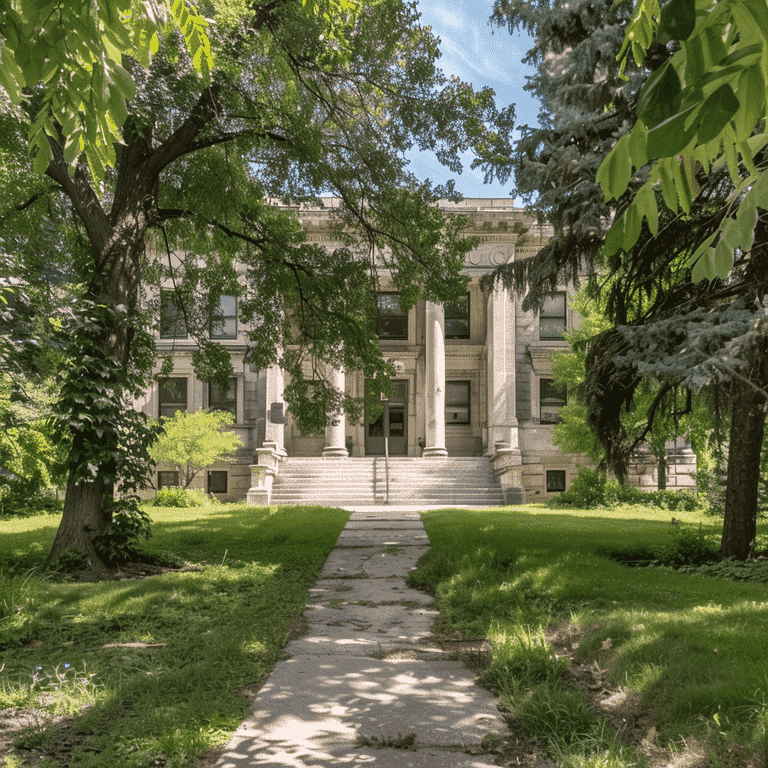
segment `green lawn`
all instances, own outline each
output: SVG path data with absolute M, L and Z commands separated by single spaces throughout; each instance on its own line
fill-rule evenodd
M 199 564 L 201 569 L 126 581 L 94 583 L 62 583 L 27 572 L 44 559 L 58 524 L 58 516 L 0 520 L 0 646 L 4 666 L 0 688 L 0 709 L 15 707 L 35 711 L 36 719 L 16 740 L 16 750 L 5 757 L 5 767 L 14 768 L 33 755 L 47 754 L 47 768 L 145 768 L 156 764 L 174 768 L 190 765 L 211 746 L 223 742 L 244 718 L 250 702 L 240 694 L 247 685 L 255 688 L 279 658 L 294 619 L 305 609 L 308 592 L 349 515 L 343 511 L 318 508 L 256 508 L 243 504 L 191 509 L 151 509 L 154 535 L 146 548 Z
M 411 578 L 412 584 L 435 592 L 440 602 L 439 630 L 492 640 L 492 660 L 483 677 L 507 704 L 515 719 L 563 766 L 614 768 L 657 764 L 660 753 L 685 765 L 737 768 L 765 766 L 768 753 L 768 584 L 736 582 L 659 567 L 632 568 L 614 561 L 607 553 L 668 551 L 684 529 L 717 540 L 721 522 L 691 513 L 674 513 L 682 524 L 670 525 L 671 513 L 645 508 L 560 512 L 535 505 L 501 510 L 444 510 L 422 514 L 432 546 Z M 760 524 L 761 543 L 767 541 L 768 524 Z
M 423 515 L 432 546 L 410 580 L 438 595 L 441 611 L 437 631 L 492 639 L 492 659 L 482 667 L 483 680 L 499 694 L 515 727 L 521 728 L 563 768 L 693 767 L 698 768 L 764 768 L 768 751 L 768 586 L 660 568 L 629 568 L 609 556 L 621 552 L 645 558 L 670 552 L 691 532 L 696 540 L 716 543 L 720 522 L 690 513 L 674 513 L 683 525 L 671 526 L 670 513 L 649 508 L 565 512 L 529 506 L 504 509 L 434 511 Z M 58 582 L 37 574 L 59 522 L 55 515 L 0 520 L 0 644 L 2 669 L 0 707 L 35 714 L 4 760 L 4 768 L 16 768 L 43 754 L 42 768 L 133 768 L 190 766 L 211 746 L 222 743 L 241 721 L 250 703 L 240 692 L 255 689 L 277 659 L 324 560 L 347 519 L 347 512 L 317 508 L 255 508 L 241 504 L 182 510 L 151 508 L 154 535 L 147 549 L 199 564 L 200 569 L 137 580 L 92 584 Z M 768 524 L 760 523 L 761 545 L 768 543 Z M 753 577 L 765 578 L 761 563 L 750 568 Z

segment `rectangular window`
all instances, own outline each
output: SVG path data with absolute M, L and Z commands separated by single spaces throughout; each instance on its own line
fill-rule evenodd
M 187 379 L 179 377 L 177 378 L 167 378 L 159 380 L 159 417 L 172 417 L 177 411 L 187 411 Z
M 228 471 L 208 471 L 208 493 L 213 494 L 224 494 L 228 492 Z
M 225 411 L 229 412 L 237 419 L 237 377 L 232 377 L 229 382 L 229 387 L 225 390 L 220 389 L 217 385 L 210 382 L 208 396 L 208 406 L 210 410 Z
M 466 381 L 446 381 L 445 419 L 446 425 L 457 424 L 470 424 L 470 382 Z
M 166 339 L 187 338 L 187 328 L 180 300 L 176 292 L 171 290 L 161 290 L 161 296 L 160 319 L 160 337 Z
M 158 471 L 158 475 L 157 488 L 160 489 L 168 487 L 179 487 L 179 471 Z
M 540 379 L 540 423 L 545 424 L 553 424 L 558 423 L 562 420 L 559 414 L 560 408 L 567 404 L 567 395 L 565 386 L 558 384 L 552 379 Z
M 566 491 L 566 470 L 546 470 L 546 491 L 549 493 L 558 493 Z
M 233 296 L 226 296 L 222 295 L 219 299 L 219 308 L 212 322 L 211 329 L 211 337 L 215 339 L 237 339 L 237 298 Z
M 469 292 L 464 298 L 454 302 L 446 302 L 444 306 L 445 321 L 445 339 L 470 339 L 470 331 Z
M 376 333 L 381 340 L 408 340 L 408 315 L 401 310 L 399 294 L 395 293 L 380 293 L 376 294 L 377 308 Z
M 557 292 L 545 298 L 540 315 L 540 340 L 559 340 L 563 338 L 563 333 L 567 329 L 566 318 L 566 292 Z

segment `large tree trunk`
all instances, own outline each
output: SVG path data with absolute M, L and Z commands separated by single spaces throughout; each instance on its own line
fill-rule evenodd
M 724 524 L 720 552 L 722 558 L 732 557 L 743 560 L 753 555 L 755 541 L 761 452 L 766 415 L 765 411 L 766 403 L 764 396 L 754 388 L 745 383 L 735 383 L 734 388 L 730 437 Z
M 93 570 L 99 573 L 110 571 L 95 548 L 94 539 L 110 523 L 110 514 L 105 510 L 104 499 L 107 489 L 103 480 L 97 479 L 93 482 L 68 483 L 66 491 L 63 516 L 47 561 L 53 564 L 60 555 L 72 551 L 82 554 L 87 560 L 87 564 Z
M 111 208 L 107 214 L 98 193 L 97 187 L 81 168 L 72 177 L 64 160 L 62 143 L 51 138 L 52 159 L 47 172 L 62 188 L 72 203 L 74 211 L 85 227 L 92 248 L 93 262 L 85 272 L 89 283 L 88 298 L 99 304 L 113 308 L 124 307 L 121 319 L 106 320 L 98 330 L 99 343 L 91 354 L 116 363 L 123 371 L 129 366 L 134 332 L 131 323 L 126 321 L 138 304 L 140 285 L 140 267 L 144 252 L 145 235 L 156 210 L 159 177 L 162 171 L 176 159 L 191 150 L 199 134 L 211 120 L 215 120 L 219 111 L 214 88 L 207 88 L 182 124 L 163 142 L 154 148 L 150 129 L 135 133 L 130 141 L 121 148 Z M 72 481 L 83 477 L 81 452 L 74 449 L 69 462 L 70 480 L 67 490 L 62 521 L 49 557 L 49 563 L 65 551 L 74 549 L 84 554 L 95 569 L 109 570 L 95 549 L 94 539 L 110 522 L 109 500 L 113 498 L 114 486 L 100 475 L 120 476 L 120 469 L 110 457 L 109 447 L 121 439 L 115 426 L 105 422 L 96 435 L 90 427 L 72 429 L 73 446 L 101 445 L 107 447 L 95 469 L 95 479 Z M 109 381 L 110 386 L 120 389 L 124 381 Z

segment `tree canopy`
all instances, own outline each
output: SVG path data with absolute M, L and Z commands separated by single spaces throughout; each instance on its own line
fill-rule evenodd
M 242 446 L 242 440 L 236 433 L 222 429 L 234 422 L 234 416 L 228 412 L 200 410 L 193 413 L 178 411 L 172 418 L 163 420 L 162 432 L 149 451 L 151 458 L 156 462 L 168 462 L 178 470 L 182 487 L 187 488 L 194 478 L 203 468 L 214 463 Z
M 71 220 L 82 245 L 68 264 L 77 294 L 74 316 L 59 335 L 68 350 L 57 407 L 59 431 L 69 450 L 69 480 L 64 516 L 52 555 L 74 547 L 98 562 L 94 541 L 118 513 L 136 513 L 135 492 L 146 470 L 153 435 L 128 405 L 149 383 L 156 357 L 152 332 L 157 322 L 159 287 L 175 287 L 192 337 L 199 345 L 193 361 L 202 380 L 224 381 L 231 373 L 229 352 L 210 338 L 210 325 L 221 295 L 239 296 L 239 320 L 251 328 L 247 361 L 256 368 L 278 361 L 293 375 L 286 395 L 297 418 L 335 411 L 344 395 L 322 380 L 310 393 L 302 384 L 306 364 L 324 375 L 325 362 L 347 369 L 361 369 L 384 388 L 390 372 L 375 338 L 373 294 L 381 266 L 389 269 L 405 308 L 420 296 L 441 301 L 464 291 L 463 258 L 473 242 L 462 235 L 461 221 L 443 215 L 433 203 L 453 192 L 414 178 L 403 153 L 413 146 L 431 150 L 456 173 L 461 170 L 460 154 L 472 149 L 479 164 L 494 174 L 498 158 L 507 155 L 514 110 L 497 111 L 491 90 L 476 91 L 456 78 L 448 79 L 437 69 L 438 41 L 420 24 L 415 4 L 394 0 L 266 0 L 254 3 L 208 0 L 197 5 L 214 65 L 202 72 L 183 34 L 173 28 L 150 39 L 150 58 L 126 49 L 147 14 L 129 17 L 121 62 L 136 90 L 112 118 L 120 133 L 101 133 L 114 168 L 87 155 L 88 162 L 72 147 L 72 126 L 62 122 L 46 81 L 17 76 L 4 114 L 17 135 L 37 136 L 41 110 L 49 155 L 43 188 L 28 166 L 30 197 L 14 206 L 30 216 L 50 200 L 65 200 L 56 223 Z M 331 194 L 337 247 L 329 251 L 307 240 L 297 218 L 297 205 L 322 203 Z M 63 62 L 76 19 L 53 16 L 45 29 Z M 90 84 L 53 77 L 71 105 L 90 96 Z M 36 4 L 18 1 L 10 8 L 25 20 Z M 93 17 L 102 45 L 113 34 Z M 30 47 L 29 57 L 45 61 L 42 49 Z M 122 98 L 128 81 L 118 78 L 115 87 Z M 39 170 L 43 164 L 39 147 L 33 158 Z M 98 5 L 104 14 L 120 0 Z M 78 146 L 88 150 L 84 133 Z
M 116 164 L 114 143 L 120 140 L 120 129 L 128 116 L 126 103 L 135 96 L 135 82 L 123 65 L 123 56 L 129 56 L 148 66 L 150 56 L 159 50 L 161 36 L 172 23 L 182 34 L 196 68 L 205 78 L 213 64 L 209 41 L 206 34 L 207 22 L 190 3 L 170 0 L 101 0 L 97 3 L 81 0 L 62 3 L 55 0 L 5 0 L 0 8 L 3 42 L 0 58 L 0 84 L 12 104 L 19 105 L 31 95 L 23 92 L 26 86 L 35 90 L 33 106 L 25 104 L 32 118 L 28 128 L 28 139 L 37 173 L 45 173 L 51 160 L 50 138 L 63 138 L 63 155 L 73 174 L 79 159 L 85 158 L 94 177 L 103 178 L 105 168 Z

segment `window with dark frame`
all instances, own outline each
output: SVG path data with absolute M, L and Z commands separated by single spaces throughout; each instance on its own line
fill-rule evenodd
M 386 340 L 408 340 L 408 314 L 401 311 L 399 293 L 376 293 L 377 308 L 376 333 L 379 339 Z
M 445 421 L 446 425 L 457 424 L 470 424 L 470 381 L 446 381 L 445 408 Z
M 179 471 L 158 471 L 157 476 L 158 476 L 157 485 L 158 490 L 169 487 L 177 487 L 180 485 L 179 478 Z
M 228 472 L 219 470 L 208 471 L 208 494 L 223 494 L 228 492 Z
M 183 377 L 162 378 L 159 382 L 159 417 L 172 417 L 177 411 L 187 411 L 187 378 Z
M 567 404 L 567 393 L 565 385 L 558 384 L 553 379 L 540 379 L 540 423 L 545 424 L 555 424 L 562 421 L 559 412 L 560 408 Z
M 188 335 L 185 318 L 180 300 L 176 291 L 170 290 L 162 290 L 161 295 L 160 318 L 160 338 L 165 339 L 186 339 Z
M 231 413 L 237 419 L 237 399 L 238 381 L 236 377 L 232 377 L 229 381 L 229 385 L 227 390 L 223 390 L 213 383 L 209 383 L 208 402 L 209 410 L 224 411 Z
M 462 299 L 452 302 L 446 302 L 444 306 L 445 339 L 470 339 L 470 305 L 469 292 Z
M 237 297 L 221 295 L 219 299 L 219 307 L 211 325 L 211 338 L 218 339 L 237 339 Z
M 545 298 L 540 314 L 539 325 L 539 336 L 540 340 L 563 340 L 563 334 L 567 329 L 566 304 L 566 292 L 556 292 Z
M 546 489 L 548 493 L 558 493 L 566 491 L 566 470 L 546 470 Z

